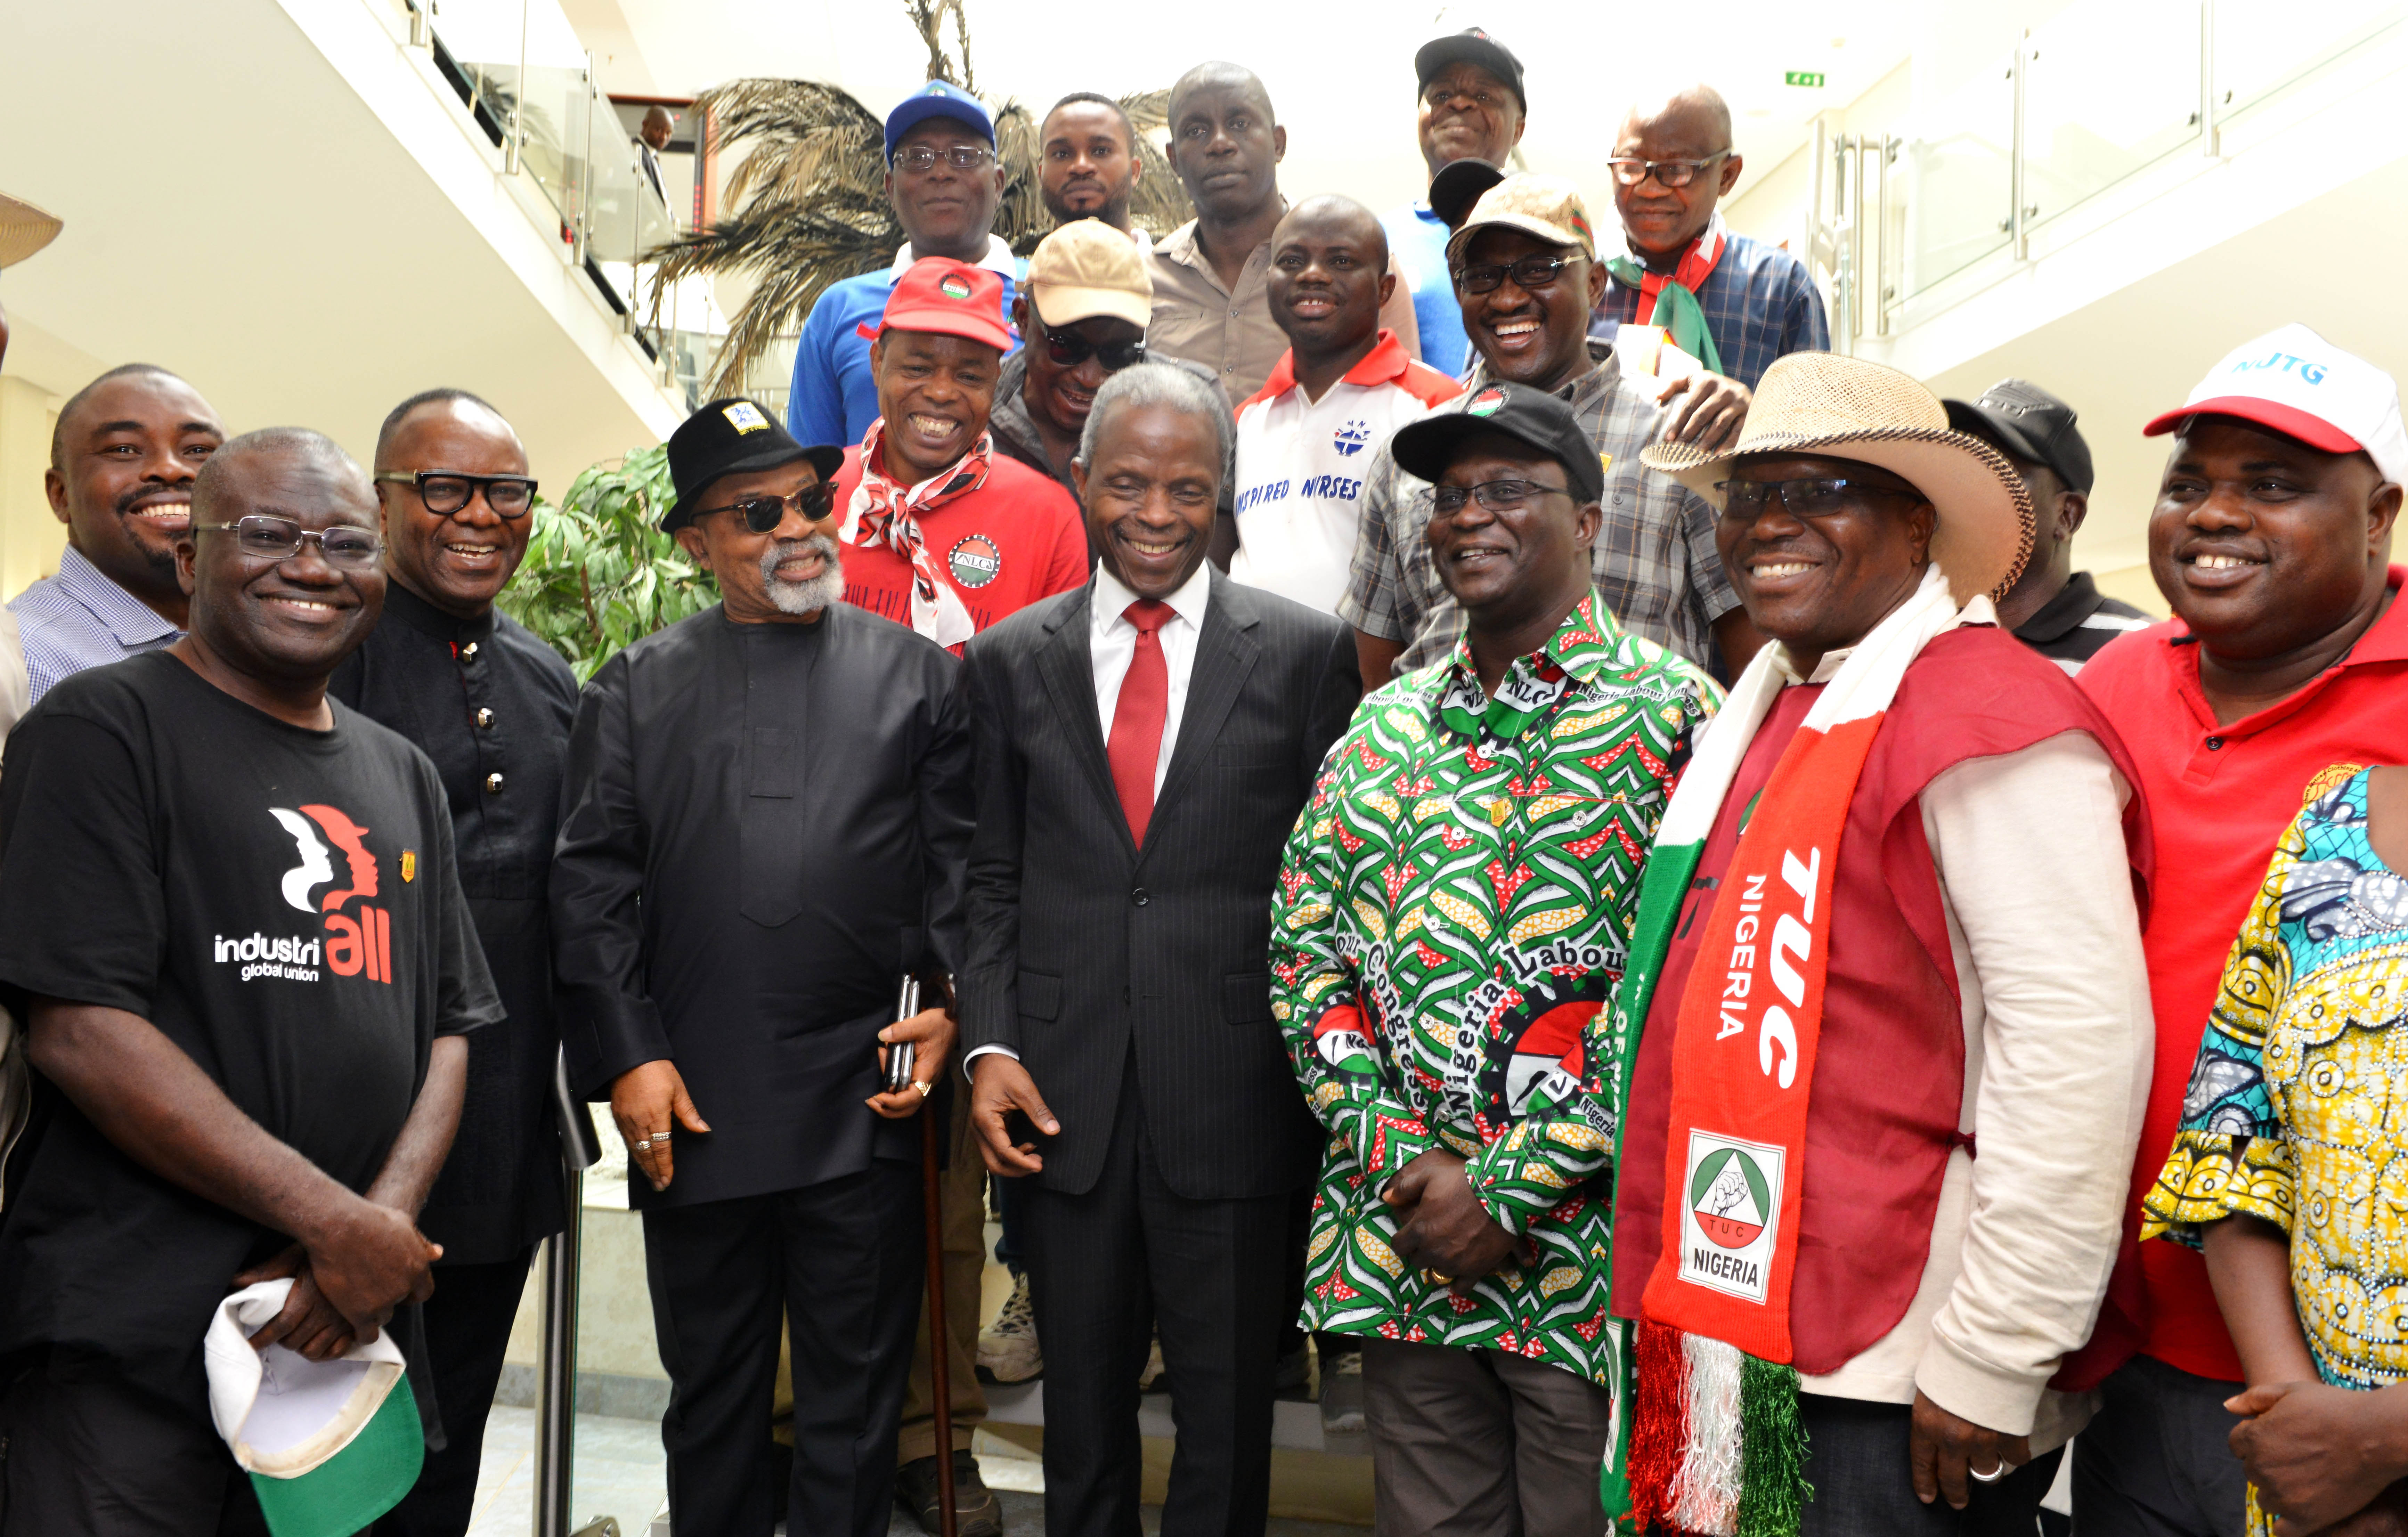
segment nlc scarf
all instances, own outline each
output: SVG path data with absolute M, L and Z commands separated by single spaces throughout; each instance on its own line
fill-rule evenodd
M 882 441 L 886 425 L 882 417 L 871 424 L 860 449 L 860 478 L 850 500 L 838 537 L 839 544 L 871 548 L 887 544 L 911 567 L 910 624 L 916 632 L 955 651 L 976 633 L 975 624 L 923 536 L 919 518 L 978 489 L 988 476 L 992 454 L 992 435 L 982 432 L 968 452 L 953 466 L 909 488 L 882 473 Z
M 1679 348 L 1702 361 L 1709 372 L 1723 373 L 1722 362 L 1696 295 L 1717 264 L 1727 245 L 1726 228 L 1717 213 L 1704 233 L 1686 249 L 1671 274 L 1655 273 L 1628 255 L 1609 259 L 1605 265 L 1613 279 L 1641 294 L 1635 324 L 1662 326 Z
M 1610 1514 L 1698 1533 L 1770 1537 L 1797 1531 L 1806 1490 L 1789 1327 L 1790 1283 L 1796 1265 L 1807 1115 L 1819 1034 L 1839 844 L 1861 769 L 1906 668 L 1937 635 L 1992 615 L 1985 598 L 1958 610 L 1936 565 L 1914 594 L 1852 650 L 1784 751 L 1741 834 L 1677 1012 L 1673 1051 L 1664 1248 L 1647 1286 L 1623 1389 L 1602 1487 Z M 1617 1128 L 1625 1128 L 1637 1047 L 1685 895 L 1747 749 L 1784 684 L 1768 646 L 1745 669 L 1678 786 L 1647 864 L 1630 960 L 1612 1014 Z

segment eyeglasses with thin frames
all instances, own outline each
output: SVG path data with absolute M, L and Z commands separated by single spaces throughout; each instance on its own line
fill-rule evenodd
M 533 505 L 538 483 L 534 479 L 521 476 L 488 476 L 437 470 L 379 472 L 373 477 L 377 481 L 413 484 L 429 512 L 448 516 L 464 510 L 478 491 L 482 490 L 487 506 L 498 516 L 507 520 L 525 516 Z
M 1552 286 L 1570 264 L 1570 257 L 1531 255 L 1511 264 L 1488 264 L 1468 265 L 1455 268 L 1453 275 L 1456 287 L 1467 294 L 1485 294 L 1497 290 L 1510 275 L 1518 287 L 1528 293 Z
M 953 167 L 965 172 L 975 171 L 994 162 L 996 157 L 993 150 L 981 146 L 953 145 L 940 151 L 935 147 L 922 144 L 906 146 L 896 151 L 892 163 L 894 168 L 915 174 L 926 172 L 935 166 L 940 155 Z
M 1467 487 L 1440 486 L 1433 488 L 1432 515 L 1448 518 L 1461 511 L 1475 497 L 1483 508 L 1492 512 L 1508 512 L 1517 510 L 1534 496 L 1572 495 L 1569 490 L 1521 479 L 1501 479 Z
M 323 530 L 308 530 L 294 520 L 264 514 L 250 514 L 229 523 L 194 524 L 194 530 L 234 532 L 240 553 L 257 560 L 280 562 L 297 557 L 306 542 L 315 541 L 328 565 L 346 570 L 364 570 L 377 566 L 383 543 L 376 531 L 356 525 L 337 524 Z
M 1732 151 L 1725 150 L 1700 159 L 1649 161 L 1635 157 L 1611 158 L 1607 163 L 1617 183 L 1625 187 L 1637 187 L 1652 175 L 1669 191 L 1686 187 L 1705 167 L 1729 156 Z
M 695 519 L 718 511 L 737 511 L 750 533 L 768 534 L 780 526 L 789 507 L 796 509 L 808 522 L 824 521 L 833 510 L 834 485 L 822 481 L 788 496 L 758 496 L 713 508 L 695 510 Z

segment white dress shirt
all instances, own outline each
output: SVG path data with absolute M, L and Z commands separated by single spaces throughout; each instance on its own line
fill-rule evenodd
M 1210 565 L 1200 564 L 1189 580 L 1164 600 L 1174 612 L 1157 633 L 1168 675 L 1167 706 L 1154 783 L 1154 794 L 1160 795 L 1175 750 L 1200 631 L 1209 602 Z M 1140 598 L 1100 563 L 1096 569 L 1091 603 L 1090 643 L 1092 673 L 1102 735 L 1108 749 L 1121 687 L 1134 657 L 1138 632 L 1125 613 Z
M 1164 600 L 1174 613 L 1156 633 L 1165 660 L 1168 685 L 1164 725 L 1155 766 L 1154 790 L 1159 796 L 1176 748 L 1198 640 L 1209 602 L 1211 573 L 1209 564 L 1200 564 L 1189 580 Z M 1100 563 L 1092 581 L 1090 630 L 1091 674 L 1098 709 L 1099 726 L 1107 750 L 1120 692 L 1134 657 L 1138 632 L 1125 613 L 1140 598 Z M 962 1059 L 965 1074 L 979 1056 L 996 1052 L 1018 1060 L 1018 1052 L 1000 1044 L 988 1044 L 972 1050 Z

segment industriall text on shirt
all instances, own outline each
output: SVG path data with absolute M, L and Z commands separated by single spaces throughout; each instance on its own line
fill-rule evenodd
M 379 894 L 377 860 L 364 843 L 368 830 L 331 805 L 310 804 L 294 809 L 265 808 L 294 843 L 301 862 L 283 875 L 280 889 L 285 904 L 320 919 L 321 932 L 274 936 L 256 930 L 247 936 L 213 935 L 213 961 L 241 966 L 241 981 L 269 978 L 304 982 L 319 982 L 321 966 L 345 977 L 364 975 L 370 981 L 392 983 L 392 922 L 390 910 L 370 903 Z M 311 893 L 338 880 L 328 840 L 343 855 L 349 884 L 334 887 L 313 902 Z M 416 851 L 402 851 L 399 869 L 405 884 L 415 879 Z M 349 913 L 337 910 L 353 903 Z

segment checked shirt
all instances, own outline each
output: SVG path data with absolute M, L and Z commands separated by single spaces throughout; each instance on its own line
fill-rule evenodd
M 1612 1101 L 1602 1080 L 1607 1005 L 1624 970 L 1644 861 L 1678 773 L 1721 695 L 1701 669 L 1620 628 L 1594 588 L 1541 650 L 1512 663 L 1493 699 L 1484 696 L 1463 640 L 1446 662 L 1407 674 L 1368 696 L 1332 754 L 1286 847 L 1273 904 L 1272 1004 L 1307 1097 L 1331 1133 L 1309 1238 L 1306 1328 L 1513 1352 L 1612 1385 L 1607 1257 Z M 1416 1156 L 1440 1146 L 1459 1154 L 1488 1214 L 1525 1241 L 1519 1255 L 1461 1300 L 1396 1253 L 1397 1220 L 1379 1194 Z

